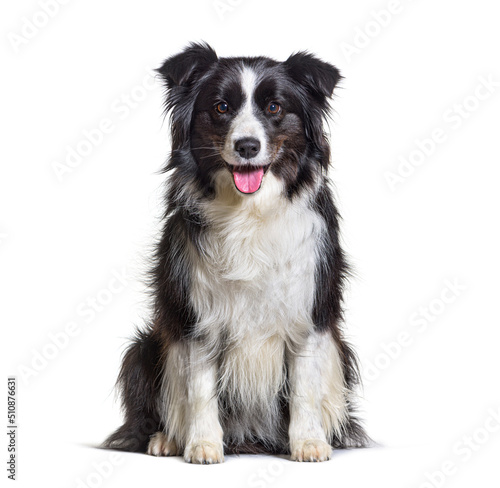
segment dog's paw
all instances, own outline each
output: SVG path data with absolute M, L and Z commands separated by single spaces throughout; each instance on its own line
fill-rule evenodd
M 200 440 L 201 441 L 192 442 L 185 447 L 184 454 L 185 462 L 199 464 L 212 464 L 221 463 L 224 461 L 223 448 L 222 443 L 217 443 Z
M 304 440 L 293 443 L 292 448 L 291 460 L 301 462 L 318 462 L 330 460 L 332 453 L 332 449 L 329 444 L 321 440 L 316 440 Z
M 178 453 L 177 447 L 175 441 L 169 440 L 163 432 L 158 432 L 151 436 L 148 446 L 147 454 L 155 456 L 176 456 Z

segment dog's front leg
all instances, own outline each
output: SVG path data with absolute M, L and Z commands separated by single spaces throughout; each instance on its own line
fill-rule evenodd
M 330 459 L 332 451 L 329 441 L 332 431 L 338 430 L 342 422 L 346 407 L 345 402 L 343 374 L 337 349 L 329 332 L 321 333 L 313 330 L 302 349 L 292 356 L 289 366 L 291 391 L 290 396 L 290 417 L 289 434 L 291 459 L 297 461 L 324 461 Z
M 217 388 L 217 365 L 215 361 L 206 359 L 203 353 L 202 344 L 193 341 L 189 346 L 189 355 L 187 381 L 187 403 L 186 407 L 188 412 L 187 418 L 186 443 L 184 451 L 184 459 L 188 462 L 202 464 L 220 463 L 224 461 L 223 450 L 223 434 L 219 419 Z

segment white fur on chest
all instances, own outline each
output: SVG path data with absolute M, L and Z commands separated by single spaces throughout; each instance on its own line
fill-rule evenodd
M 200 258 L 191 253 L 193 268 L 191 294 L 192 304 L 199 318 L 198 328 L 217 350 L 223 349 L 219 369 L 220 387 L 238 400 L 252 404 L 272 402 L 284 380 L 285 351 L 303 343 L 306 335 L 313 327 L 311 319 L 315 287 L 315 263 L 324 223 L 309 207 L 306 197 L 291 202 L 282 196 L 282 183 L 269 173 L 265 178 L 262 189 L 254 195 L 242 198 L 229 185 L 219 188 L 218 197 L 207 205 L 205 214 L 210 223 L 210 229 L 203 243 L 203 253 Z
M 294 327 L 310 320 L 314 296 L 314 279 L 318 247 L 324 224 L 318 215 L 309 208 L 307 197 L 290 202 L 281 195 L 282 185 L 272 174 L 267 174 L 262 189 L 256 194 L 242 198 L 229 188 L 216 199 L 207 204 L 205 215 L 211 224 L 202 246 L 202 256 L 191 254 L 193 267 L 191 301 L 200 320 L 200 328 L 207 333 L 224 330 L 235 340 L 249 333 L 279 334 L 283 339 L 294 334 Z

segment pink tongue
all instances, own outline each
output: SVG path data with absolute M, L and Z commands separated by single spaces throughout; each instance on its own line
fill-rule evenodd
M 239 191 L 243 193 L 253 193 L 257 191 L 260 187 L 264 173 L 264 169 L 262 167 L 258 168 L 241 168 L 233 170 L 233 176 L 235 184 Z

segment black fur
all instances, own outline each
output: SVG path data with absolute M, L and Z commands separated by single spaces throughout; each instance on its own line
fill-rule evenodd
M 139 332 L 125 354 L 118 382 L 125 411 L 125 424 L 107 439 L 105 447 L 141 452 L 146 450 L 150 435 L 163 428 L 157 407 L 160 390 L 161 366 L 170 345 L 178 341 L 194 340 L 197 319 L 189 300 L 190 272 L 183 250 L 189 244 L 200 251 L 208 224 L 204 221 L 200 205 L 214 198 L 213 174 L 226 165 L 211 147 L 225 139 L 231 114 L 222 117 L 213 110 L 214 100 L 225 99 L 236 110 L 243 101 L 243 94 L 235 81 L 237 69 L 245 64 L 261 74 L 263 80 L 254 95 L 260 104 L 276 98 L 286 100 L 278 117 L 261 116 L 261 121 L 273 142 L 284 148 L 269 170 L 285 182 L 286 196 L 291 199 L 312 188 L 317 170 L 326 171 L 330 161 L 330 148 L 323 130 L 323 121 L 329 110 L 328 100 L 341 77 L 338 69 L 307 53 L 296 53 L 283 63 L 264 57 L 246 58 L 219 58 L 207 44 L 193 44 L 183 52 L 166 60 L 159 70 L 166 87 L 166 112 L 170 114 L 172 141 L 171 156 L 163 171 L 171 173 L 165 203 L 164 227 L 157 248 L 150 282 L 154 303 L 151 325 Z M 339 241 L 339 217 L 331 192 L 325 181 L 316 195 L 312 208 L 326 221 L 325 252 L 316 265 L 316 294 L 312 319 L 316 328 L 332 335 L 339 347 L 346 384 L 352 390 L 360 382 L 356 355 L 342 335 L 342 296 L 349 269 Z M 244 445 L 225 437 L 226 452 L 260 452 L 289 453 L 287 433 L 288 418 L 287 383 L 280 395 L 281 415 L 277 429 L 277 442 L 271 444 L 265 439 L 250 438 Z M 369 440 L 356 417 L 354 405 L 349 405 L 350 415 L 341 440 L 334 436 L 330 441 L 335 448 L 361 447 L 368 444 Z M 234 407 L 221 395 L 219 405 L 222 426 L 238 420 Z
M 151 435 L 161 429 L 161 422 L 157 410 L 156 402 L 159 392 L 161 345 L 159 341 L 154 337 L 152 330 L 149 328 L 144 331 L 138 331 L 136 336 L 124 355 L 121 370 L 117 382 L 125 409 L 125 423 L 105 441 L 105 447 L 127 451 L 138 452 L 145 452 Z

